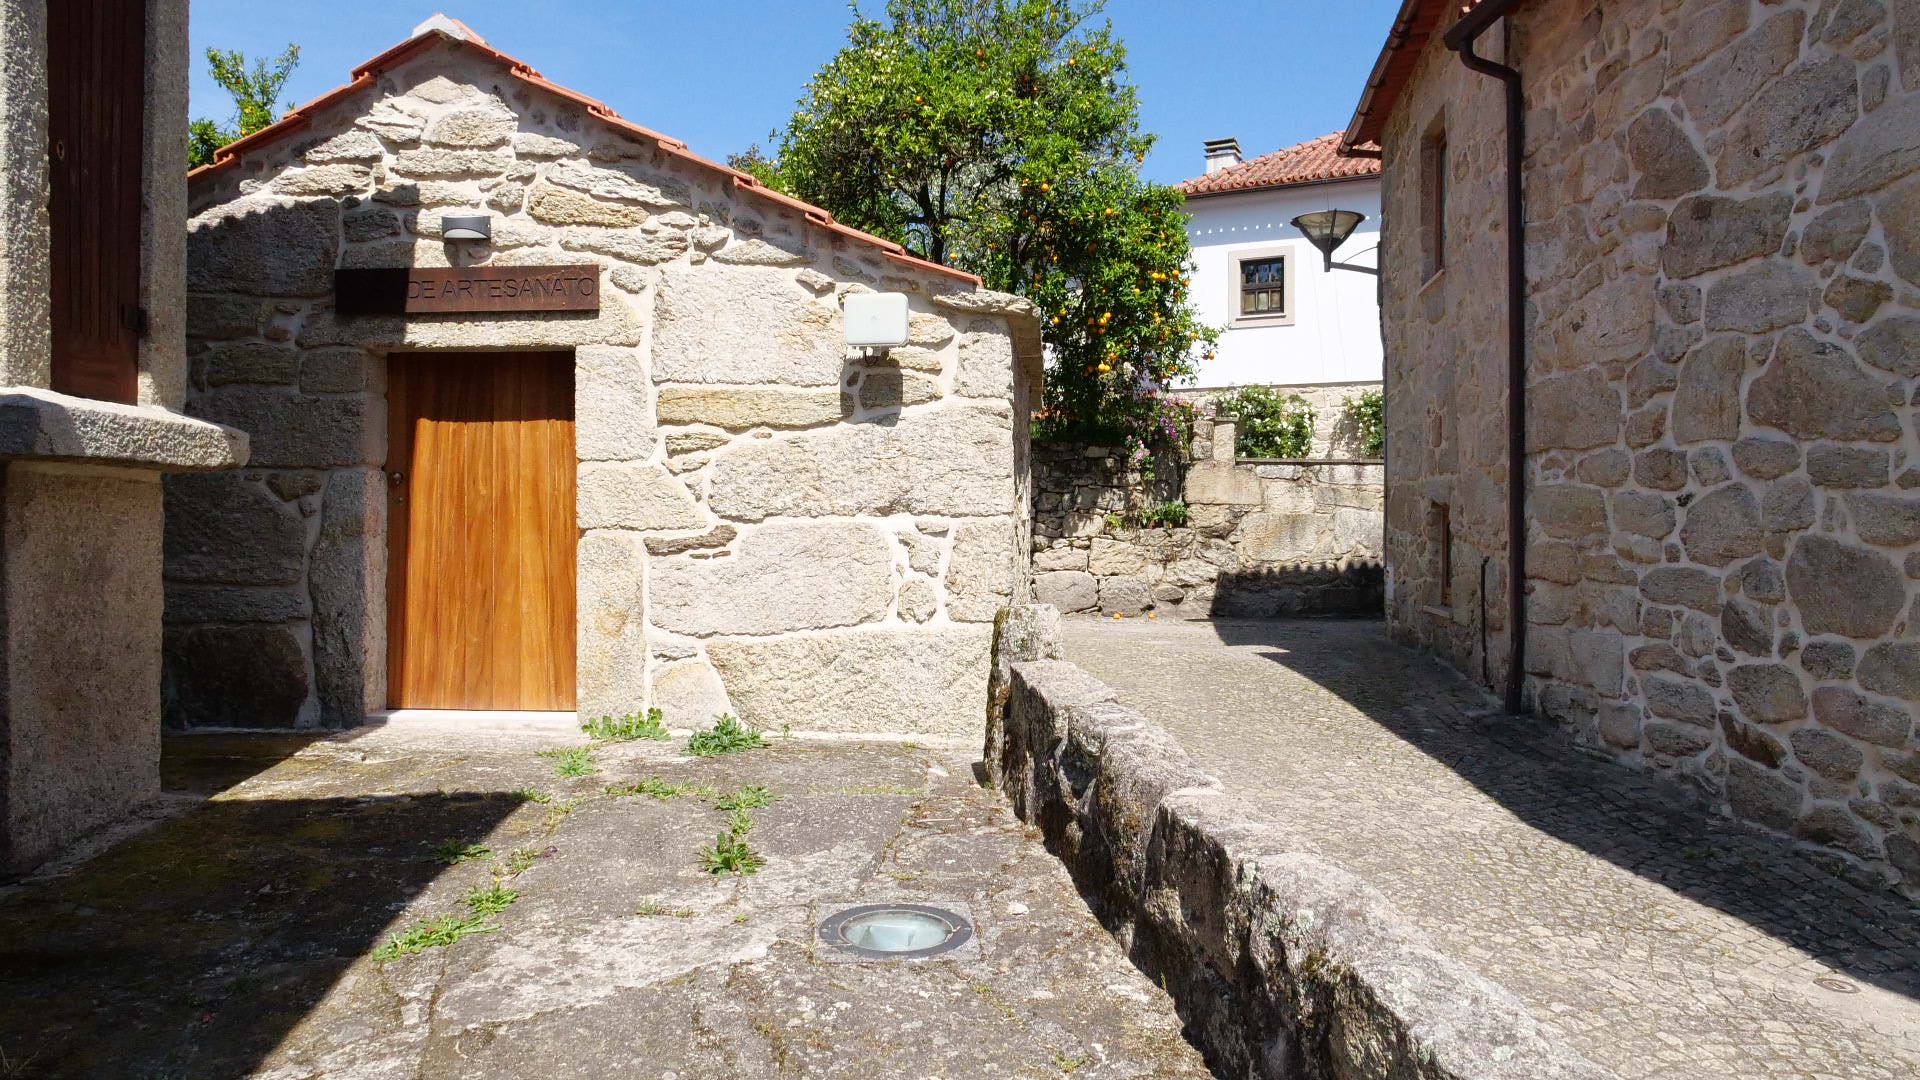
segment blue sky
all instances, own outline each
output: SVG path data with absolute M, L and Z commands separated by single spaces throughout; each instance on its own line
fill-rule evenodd
M 606 101 L 627 118 L 687 141 L 695 151 L 716 159 L 745 148 L 785 122 L 805 80 L 842 45 L 849 12 L 842 0 L 706 0 L 676 4 L 523 0 L 514 4 L 445 8 L 502 49 L 562 84 Z M 1398 4 L 1393 0 L 1346 0 L 1342 3 L 1110 0 L 1106 13 L 1129 48 L 1133 80 L 1141 89 L 1144 127 L 1161 138 L 1145 167 L 1150 179 L 1170 183 L 1202 172 L 1201 141 L 1235 135 L 1250 156 L 1345 127 Z M 290 4 L 261 0 L 193 0 L 191 35 L 195 61 L 193 115 L 228 119 L 232 101 L 206 76 L 203 55 L 209 45 L 269 56 L 298 41 L 304 53 L 285 95 L 300 104 L 345 81 L 351 68 L 397 42 L 443 4 L 361 0 Z M 882 10 L 884 0 L 864 0 L 866 11 Z

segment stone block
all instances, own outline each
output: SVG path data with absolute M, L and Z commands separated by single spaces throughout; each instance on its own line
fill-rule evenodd
M 1776 14 L 1726 48 L 1717 43 L 1700 54 L 1708 57 L 1679 84 L 1678 91 L 1696 128 L 1707 132 L 1718 128 L 1748 103 L 1764 84 L 1799 58 L 1805 13 L 1795 10 Z M 1682 36 L 1693 36 L 1694 19 L 1680 19 Z
M 1854 638 L 1875 638 L 1885 635 L 1900 615 L 1905 601 L 1904 579 L 1892 561 L 1877 553 L 1838 542 L 1826 536 L 1809 533 L 1797 538 L 1787 563 L 1788 595 L 1800 611 L 1802 626 L 1808 634 L 1830 633 Z
M 549 182 L 582 191 L 599 198 L 633 202 L 657 210 L 684 209 L 691 197 L 684 186 L 677 181 L 650 172 L 638 164 L 623 162 L 591 164 L 575 162 L 561 162 L 552 166 L 545 177 Z
M 1018 549 L 1013 517 L 961 523 L 956 529 L 946 575 L 947 611 L 949 618 L 963 622 L 992 622 L 999 610 L 1012 602 L 1018 565 Z
M 1677 519 L 1674 504 L 1669 497 L 1656 493 L 1636 491 L 1619 491 L 1609 494 L 1614 528 L 1638 535 L 1662 540 L 1673 532 Z
M 386 454 L 385 402 L 366 397 L 309 396 L 287 389 L 240 385 L 219 387 L 190 399 L 187 408 L 189 414 L 250 433 L 249 464 L 261 467 L 319 468 L 380 464 Z
M 893 424 L 844 424 L 771 440 L 749 440 L 732 448 L 714 464 L 708 503 L 717 514 L 737 520 L 757 520 L 768 516 L 883 515 L 897 513 L 975 517 L 1012 514 L 1015 502 L 1011 418 L 1006 407 L 951 403 L 937 410 L 905 412 Z
M 334 347 L 302 351 L 299 355 L 298 387 L 302 394 L 342 394 L 384 390 L 379 380 L 377 362 L 364 350 L 348 347 Z
M 1778 251 L 1786 231 L 1794 199 L 1783 191 L 1744 200 L 1711 195 L 1691 197 L 1678 202 L 1669 218 L 1662 258 L 1667 275 L 1685 279 L 1720 267 L 1730 266 Z
M 578 478 L 578 526 L 583 529 L 615 528 L 653 530 L 690 530 L 704 527 L 707 523 L 684 486 L 660 465 L 625 462 L 582 462 Z
M 1740 434 L 1740 391 L 1746 352 L 1745 342 L 1738 338 L 1727 337 L 1710 340 L 1687 356 L 1681 365 L 1673 404 L 1671 429 L 1675 443 L 1682 444 L 1710 440 L 1731 440 Z
M 314 719 L 308 707 L 311 684 L 309 663 L 302 639 L 305 628 L 297 624 L 256 624 L 252 625 L 173 627 L 165 634 L 163 698 L 165 723 L 171 727 L 289 728 Z
M 1802 649 L 1800 659 L 1803 670 L 1814 680 L 1849 680 L 1853 675 L 1856 663 L 1856 652 L 1852 644 L 1843 641 L 1827 640 L 1818 640 L 1809 643 Z M 1816 691 L 1816 716 L 1819 712 L 1819 704 Z
M 1762 548 L 1763 534 L 1760 504 L 1745 484 L 1730 484 L 1714 490 L 1692 502 L 1686 509 L 1680 536 L 1690 560 L 1710 566 L 1720 567 L 1758 553 Z
M 1771 363 L 1747 388 L 1747 408 L 1751 419 L 1804 439 L 1826 438 L 1844 441 L 1893 441 L 1901 438 L 1901 426 L 1890 406 L 1885 385 L 1862 372 L 1842 347 L 1818 340 L 1797 327 L 1781 335 Z
M 1184 499 L 1189 505 L 1206 504 L 1258 506 L 1263 503 L 1262 484 L 1252 468 L 1216 459 L 1196 462 L 1188 470 L 1184 486 Z M 1216 439 L 1220 425 L 1216 424 Z
M 712 259 L 724 264 L 794 267 L 803 265 L 811 260 L 812 254 L 804 236 L 784 235 L 747 237 L 736 239 L 713 252 Z
M 1865 756 L 1859 748 L 1844 738 L 1818 728 L 1803 728 L 1793 732 L 1789 739 L 1797 760 L 1822 777 L 1840 783 L 1850 783 L 1857 778 Z
M 1081 571 L 1064 570 L 1037 574 L 1034 584 L 1036 602 L 1052 606 L 1064 612 L 1074 612 L 1093 609 L 1098 603 L 1097 581 L 1091 574 Z
M 1777 260 L 1768 260 L 1719 278 L 1706 289 L 1705 326 L 1708 331 L 1738 331 L 1756 333 L 1782 329 L 1804 322 L 1808 317 L 1815 281 L 1808 271 Z
M 605 715 L 619 716 L 644 710 L 648 701 L 645 679 L 648 655 L 645 610 L 648 560 L 640 537 L 630 532 L 597 530 L 583 533 L 576 549 L 577 615 L 578 639 L 576 647 L 577 707 L 580 717 L 590 719 Z
M 1011 336 L 1000 320 L 1000 328 L 984 331 L 971 329 L 960 336 L 954 392 L 962 396 L 994 398 L 1009 398 L 1012 394 L 1015 363 Z
M 372 180 L 372 172 L 364 165 L 342 163 L 288 169 L 275 178 L 270 189 L 277 194 L 300 197 L 315 196 L 343 197 L 364 192 Z
M 283 201 L 249 197 L 213 208 L 193 217 L 188 226 L 187 282 L 189 290 L 290 298 L 321 297 L 330 293 L 339 246 L 340 203 L 330 199 Z
M 1814 445 L 1807 451 L 1806 464 L 1808 477 L 1814 484 L 1824 488 L 1877 488 L 1888 484 L 1890 461 L 1887 450 L 1832 445 L 1823 443 Z
M 699 659 L 666 664 L 654 673 L 652 684 L 651 706 L 661 709 L 666 726 L 700 728 L 709 727 L 717 716 L 734 712 L 722 680 L 709 664 Z
M 1860 112 L 1854 62 L 1845 56 L 1827 56 L 1802 63 L 1762 88 L 1746 106 L 1735 126 L 1729 131 L 1716 160 L 1716 182 L 1724 189 L 1736 188 L 1778 164 L 1816 148 L 1847 132 Z
M 308 572 L 314 614 L 312 656 L 320 722 L 330 727 L 356 726 L 366 715 L 385 707 L 387 639 L 387 483 L 380 469 L 365 467 L 339 470 L 328 475 L 321 499 L 320 521 Z
M 1786 440 L 1749 436 L 1735 442 L 1732 449 L 1735 463 L 1742 472 L 1756 479 L 1773 479 L 1798 469 L 1800 462 L 1800 450 L 1797 444 Z
M 1640 579 L 1640 590 L 1644 600 L 1655 604 L 1684 606 L 1703 613 L 1717 615 L 1720 609 L 1722 592 L 1720 579 L 1708 571 L 1692 567 L 1672 566 L 1661 566 L 1648 570 Z
M 1150 585 L 1142 579 L 1129 577 L 1108 577 L 1099 579 L 1098 592 L 1098 605 L 1101 612 L 1107 614 L 1137 615 L 1153 605 Z
M 173 582 L 231 585 L 287 585 L 299 582 L 305 573 L 307 526 L 297 508 L 282 501 L 267 488 L 234 471 L 170 476 L 165 480 L 165 561 L 167 578 Z
M 817 427 L 832 424 L 851 414 L 851 407 L 838 389 L 802 390 L 768 387 L 670 385 L 659 388 L 657 409 L 660 423 L 672 425 L 703 424 L 730 430 L 743 430 L 754 427 L 791 428 Z
M 1827 152 L 1827 159 L 1817 199 L 1823 205 L 1873 191 L 1920 172 L 1920 147 L 1911 136 L 1920 126 L 1920 96 L 1900 95 L 1853 124 Z
M 1653 108 L 1642 113 L 1628 128 L 1628 157 L 1639 177 L 1632 191 L 1635 199 L 1669 199 L 1692 193 L 1707 186 L 1710 177 L 1704 160 L 1687 135 L 1665 109 Z M 1725 4 L 1726 8 L 1739 8 L 1738 4 Z
M 1905 746 L 1912 732 L 1912 717 L 1909 709 L 1903 706 L 1877 701 L 1846 687 L 1824 686 L 1815 689 L 1812 695 L 1813 715 L 1823 726 L 1877 746 L 1895 749 Z
M 187 625 L 205 623 L 279 623 L 307 619 L 311 614 L 310 595 L 304 583 L 288 586 L 247 586 L 170 584 L 165 589 L 165 621 L 169 624 Z
M 766 634 L 850 626 L 885 618 L 893 599 L 892 546 L 877 526 L 868 523 L 792 521 L 768 524 L 744 533 L 733 558 L 709 559 L 680 556 L 655 559 L 650 566 L 650 617 L 655 626 L 690 637 L 720 634 Z
M 1620 396 L 1596 367 L 1543 380 L 1528 387 L 1528 450 L 1533 451 L 1556 449 L 1586 449 L 1614 444 L 1619 439 L 1621 427 Z
M 1914 177 L 1891 188 L 1875 199 L 1875 210 L 1886 238 L 1888 255 L 1896 273 L 1911 284 L 1920 285 L 1920 177 Z
M 1065 570 L 1088 570 L 1090 555 L 1088 549 L 1071 547 L 1056 547 L 1034 553 L 1032 559 L 1033 570 L 1037 573 Z
M 1313 558 L 1328 553 L 1331 520 L 1318 514 L 1257 511 L 1242 518 L 1232 541 L 1245 559 L 1263 562 L 1294 562 Z
M 444 114 L 427 127 L 424 134 L 424 141 L 438 146 L 462 148 L 489 148 L 504 145 L 518 128 L 518 117 L 502 103 L 493 101 L 481 107 L 457 109 Z
M 1783 723 L 1801 719 L 1808 714 L 1808 699 L 1798 675 L 1793 669 L 1781 664 L 1744 664 L 1733 667 L 1726 674 L 1727 686 L 1744 719 L 1763 724 Z
M 527 212 L 538 221 L 561 226 L 584 226 L 623 229 L 639 226 L 650 217 L 643 208 L 617 203 L 603 202 L 583 193 L 547 184 L 539 184 L 533 188 L 527 203 Z M 637 259 L 632 261 L 656 262 L 660 259 Z
M 1920 378 L 1920 318 L 1912 315 L 1896 315 L 1883 320 L 1859 336 L 1854 343 L 1860 359 L 1874 367 L 1908 379 Z M 1920 205 L 1916 205 L 1916 212 L 1920 212 Z
M 1726 793 L 1729 806 L 1735 816 L 1780 831 L 1790 830 L 1798 817 L 1803 798 L 1801 790 L 1774 772 L 1742 759 L 1729 759 L 1726 783 Z
M 390 167 L 395 174 L 407 177 L 468 177 L 500 175 L 508 171 L 514 162 L 511 153 L 503 150 L 448 149 L 442 148 L 418 148 L 400 151 L 394 158 Z
M 1880 642 L 1868 649 L 1858 668 L 1859 683 L 1864 689 L 1911 702 L 1920 702 L 1920 642 L 1906 641 Z
M 785 272 L 771 268 L 709 265 L 668 267 L 658 293 L 653 353 L 654 377 L 660 381 L 749 384 L 776 383 L 788 386 L 838 386 L 845 353 L 839 310 L 812 297 Z
M 1097 536 L 1086 556 L 1086 569 L 1097 576 L 1111 576 L 1137 574 L 1145 570 L 1148 562 L 1147 552 L 1132 544 Z
M 1657 676 L 1643 679 L 1643 687 L 1648 709 L 1653 715 L 1701 726 L 1711 726 L 1714 722 L 1716 706 L 1711 693 L 1697 684 Z
M 915 623 L 925 623 L 937 614 L 939 602 L 939 588 L 931 579 L 915 574 L 905 579 L 901 584 L 896 597 L 896 607 L 902 618 Z
M 1556 538 L 1574 538 L 1598 535 L 1606 528 L 1606 503 L 1604 493 L 1597 489 L 1568 484 L 1548 484 L 1536 488 L 1530 501 L 1529 512 L 1544 532 Z
M 859 386 L 859 404 L 863 410 L 882 410 L 897 409 L 938 400 L 943 394 L 937 379 L 888 366 L 869 366 Z
M 301 362 L 300 353 L 289 346 L 266 342 L 245 342 L 213 349 L 194 360 L 200 383 L 214 387 L 239 384 L 291 386 L 298 381 Z
M 624 347 L 584 346 L 575 349 L 575 395 L 574 404 L 576 453 L 582 461 L 645 459 L 653 454 L 656 438 L 650 384 L 640 352 Z
M 987 693 L 992 627 L 970 625 L 939 628 L 867 629 L 839 633 L 762 639 L 717 639 L 708 643 L 708 654 L 739 716 L 751 723 L 776 730 L 789 723 L 796 729 L 870 734 L 897 733 L 979 737 Z

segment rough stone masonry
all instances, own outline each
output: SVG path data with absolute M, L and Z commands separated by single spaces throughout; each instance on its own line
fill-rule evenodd
M 828 224 L 825 214 L 768 192 L 545 81 L 451 24 L 360 69 L 360 79 L 280 137 L 242 147 L 236 164 L 194 177 L 190 251 L 190 412 L 254 433 L 253 467 L 241 473 L 173 479 L 167 488 L 167 711 L 173 725 L 349 725 L 385 705 L 385 370 L 391 351 L 571 348 L 575 359 L 579 547 L 578 710 L 586 717 L 661 706 L 672 725 L 703 725 L 717 711 L 802 730 L 975 733 L 979 727 L 992 616 L 1026 584 L 1025 416 L 1039 360 L 1037 323 L 1026 301 L 984 291 Z M 337 317 L 331 294 L 334 268 L 469 265 L 598 264 L 604 274 L 599 312 Z M 909 294 L 911 343 L 868 360 L 844 347 L 838 299 L 870 289 Z M 490 215 L 491 243 L 444 241 L 442 215 Z
M 1920 889 L 1920 585 L 1920 33 L 1917 0 L 1631 0 L 1520 5 L 1503 58 L 1524 75 L 1528 273 L 1526 682 L 1528 699 L 1591 746 L 1685 779 L 1713 805 L 1827 851 L 1837 866 Z M 1436 268 L 1430 228 L 1393 229 L 1385 237 L 1389 394 L 1388 611 L 1397 636 L 1429 646 L 1491 686 L 1507 678 L 1504 368 L 1501 279 L 1505 244 L 1500 84 L 1466 70 L 1434 35 L 1384 125 L 1386 216 L 1420 223 L 1445 189 L 1445 260 Z

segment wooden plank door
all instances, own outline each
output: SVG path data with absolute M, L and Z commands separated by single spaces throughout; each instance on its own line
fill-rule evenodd
M 394 354 L 389 364 L 389 700 L 390 707 L 485 710 L 572 710 L 575 706 L 575 637 L 576 468 L 573 413 L 573 359 L 570 353 Z
M 146 323 L 140 306 L 142 209 L 144 158 L 145 0 L 58 0 L 47 5 L 49 208 L 52 388 L 64 393 L 130 403 L 136 400 L 139 343 Z

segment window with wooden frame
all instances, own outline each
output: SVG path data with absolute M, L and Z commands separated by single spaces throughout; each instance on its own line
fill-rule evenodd
M 1421 200 L 1421 225 L 1423 277 L 1430 278 L 1446 266 L 1446 238 L 1448 149 L 1445 128 L 1437 118 L 1422 140 L 1420 154 Z
M 146 60 L 146 0 L 62 0 L 47 5 L 48 159 L 52 389 L 73 395 L 130 403 L 137 400 L 139 346 L 146 327 L 140 292 Z
M 1280 246 L 1231 253 L 1231 294 L 1228 299 L 1235 326 L 1290 325 L 1294 319 L 1293 251 L 1288 247 Z
M 1435 606 L 1448 609 L 1452 604 L 1452 532 L 1449 504 L 1436 502 L 1430 505 L 1430 519 L 1435 550 Z

